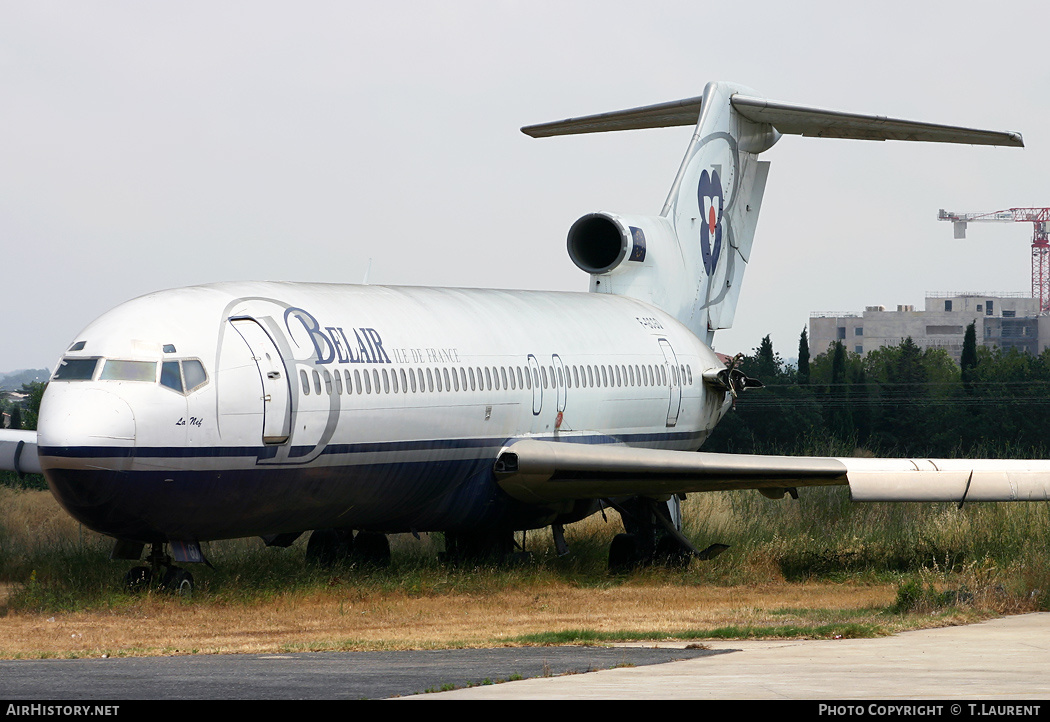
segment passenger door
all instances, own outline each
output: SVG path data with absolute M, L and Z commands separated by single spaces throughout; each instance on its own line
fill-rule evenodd
M 261 400 L 263 411 L 263 423 L 262 442 L 268 444 L 281 444 L 287 441 L 290 435 L 291 421 L 291 394 L 290 383 L 285 365 L 275 343 L 261 325 L 252 318 L 231 319 L 230 323 L 247 345 L 257 366 L 261 384 Z

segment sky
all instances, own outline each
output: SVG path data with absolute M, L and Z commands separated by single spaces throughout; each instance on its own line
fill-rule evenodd
M 1021 131 L 1026 149 L 785 137 L 762 158 L 773 162 L 734 328 L 717 334 L 714 347 L 723 353 L 751 352 L 767 333 L 783 357 L 793 358 L 811 311 L 862 311 L 865 305 L 922 304 L 926 291 L 1029 292 L 1031 225 L 1015 223 L 971 224 L 965 241 L 954 240 L 950 224 L 936 221 L 939 207 L 967 213 L 1050 204 L 1044 173 L 1050 158 L 1050 69 L 1043 42 L 1029 31 L 1050 13 L 1038 2 L 752 2 L 746 3 L 505 0 L 423 2 L 121 1 L 0 0 L 0 372 L 52 366 L 87 323 L 119 303 L 154 290 L 225 280 L 299 280 L 384 284 L 586 290 L 588 277 L 567 259 L 564 237 L 575 219 L 594 210 L 658 215 L 690 139 L 690 127 L 533 139 L 518 131 L 523 125 L 698 96 L 711 79 L 739 82 L 770 98 L 818 107 L 980 128 Z

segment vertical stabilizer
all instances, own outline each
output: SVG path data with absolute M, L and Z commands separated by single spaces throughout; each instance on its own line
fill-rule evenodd
M 661 214 L 672 223 L 691 287 L 679 290 L 683 299 L 692 294 L 691 301 L 679 310 L 679 319 L 710 344 L 715 330 L 732 326 L 744 272 L 749 259 L 769 167 L 768 162 L 759 161 L 757 155 L 775 144 L 780 135 L 770 125 L 749 121 L 736 112 L 730 100 L 735 93 L 754 94 L 748 89 L 726 83 L 708 83 L 702 98 L 699 119 L 684 159 Z
M 783 134 L 870 140 L 902 140 L 1024 147 L 1019 132 L 983 130 L 820 109 L 769 100 L 744 87 L 728 82 L 711 82 L 700 97 L 529 126 L 521 131 L 536 137 L 696 124 L 689 146 L 660 216 L 627 216 L 605 212 L 590 213 L 575 223 L 568 234 L 568 253 L 578 267 L 591 274 L 591 291 L 631 296 L 657 306 L 676 317 L 711 345 L 715 330 L 732 326 L 744 272 L 750 256 L 769 167 L 768 162 L 758 161 L 758 154 L 770 148 Z

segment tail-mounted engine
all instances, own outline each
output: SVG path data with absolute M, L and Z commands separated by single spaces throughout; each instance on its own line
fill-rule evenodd
M 605 212 L 596 212 L 583 216 L 572 225 L 568 233 L 567 246 L 569 256 L 576 266 L 590 274 L 607 274 L 619 269 L 625 261 L 644 262 L 646 254 L 646 244 L 645 233 L 641 228 L 630 226 L 621 217 Z
M 668 219 L 661 216 L 622 215 L 601 211 L 582 216 L 570 228 L 567 238 L 567 251 L 574 264 L 591 276 L 590 290 L 594 292 L 624 295 L 652 304 L 676 316 L 683 310 L 683 298 L 693 299 L 695 287 L 682 263 L 675 232 Z

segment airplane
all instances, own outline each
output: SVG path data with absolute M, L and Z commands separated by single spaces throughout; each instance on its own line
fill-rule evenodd
M 134 566 L 124 579 L 130 589 L 154 584 L 183 593 L 192 592 L 193 575 L 175 563 L 206 562 L 203 542 L 259 535 L 268 545 L 287 546 L 308 531 L 307 558 L 328 564 L 349 558 L 380 565 L 389 561 L 388 533 L 444 532 L 447 559 L 455 561 L 513 554 L 516 532 L 551 527 L 559 554 L 566 550 L 563 526 L 609 509 L 619 511 L 625 530 L 610 544 L 609 568 L 713 557 L 725 547 L 698 549 L 682 534 L 680 499 L 692 492 L 753 489 L 776 499 L 813 485 L 847 485 L 855 501 L 993 501 L 1050 499 L 1050 463 L 1043 461 L 819 458 L 733 455 L 698 451 L 740 392 L 761 385 L 713 350 L 715 333 L 732 325 L 770 167 L 758 157 L 784 135 L 1023 146 L 1022 135 L 840 112 L 774 101 L 732 82 L 710 82 L 699 97 L 521 128 L 533 137 L 685 125 L 696 126 L 661 213 L 649 217 L 601 211 L 584 215 L 568 229 L 567 254 L 590 278 L 588 293 L 277 282 L 227 282 L 160 291 L 126 302 L 89 324 L 61 356 L 42 400 L 37 432 L 0 431 L 0 469 L 43 473 L 59 504 L 87 527 L 115 539 L 112 559 L 139 560 L 149 544 L 148 565 Z

